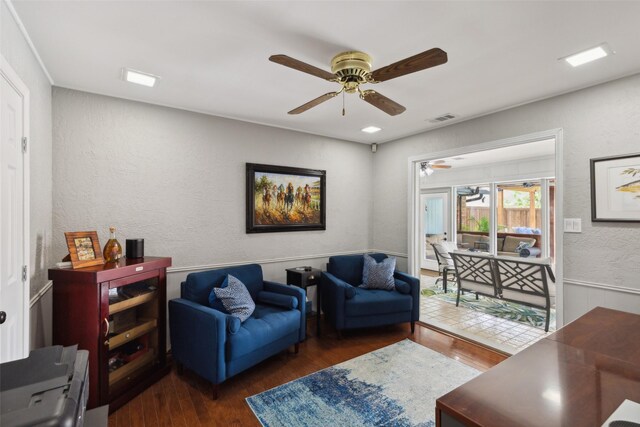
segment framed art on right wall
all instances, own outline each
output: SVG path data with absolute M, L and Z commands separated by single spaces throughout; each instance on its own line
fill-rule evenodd
M 625 155 L 590 159 L 592 222 L 640 222 L 640 153 Z

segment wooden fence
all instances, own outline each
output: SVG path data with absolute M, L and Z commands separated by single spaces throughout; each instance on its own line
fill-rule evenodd
M 503 208 L 502 223 L 498 223 L 498 232 L 514 232 L 514 227 L 529 227 L 529 218 L 530 214 L 529 208 Z M 468 207 L 462 211 L 462 224 L 461 231 L 478 231 L 478 225 L 481 218 L 490 218 L 490 209 L 487 207 Z M 539 225 L 535 228 L 539 228 L 542 223 L 541 214 L 541 209 L 536 207 L 536 224 Z

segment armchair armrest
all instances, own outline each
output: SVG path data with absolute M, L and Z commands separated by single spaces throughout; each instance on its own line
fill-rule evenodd
M 323 295 L 322 299 L 323 303 L 323 309 L 326 315 L 337 330 L 344 329 L 345 308 L 345 304 L 347 289 L 352 288 L 352 286 L 346 282 L 327 272 L 323 272 L 322 275 L 321 280 Z
M 298 301 L 298 305 L 297 310 L 299 310 L 301 315 L 299 337 L 299 342 L 305 341 L 306 335 L 306 294 L 304 290 L 295 286 L 289 286 L 274 282 L 268 281 L 264 281 L 264 290 L 266 291 L 295 297 Z
M 411 315 L 412 321 L 419 321 L 420 305 L 420 282 L 418 278 L 412 276 L 402 272 L 396 271 L 394 273 L 394 278 L 401 280 L 407 283 L 411 286 L 411 295 L 413 300 L 412 305 L 412 313 Z
M 231 322 L 230 316 L 217 310 L 182 298 L 168 301 L 171 348 L 172 354 L 176 360 L 202 377 L 215 384 L 219 384 L 226 379 L 225 352 L 225 346 L 227 331 L 227 322 Z

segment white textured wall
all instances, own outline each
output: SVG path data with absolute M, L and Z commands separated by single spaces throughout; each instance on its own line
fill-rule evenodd
M 327 254 L 370 249 L 372 192 L 371 154 L 369 146 L 167 108 L 60 88 L 53 88 L 54 122 L 54 252 L 57 259 L 67 253 L 63 231 L 97 230 L 102 244 L 106 243 L 109 225 L 116 225 L 121 244 L 128 236 L 145 238 L 145 255 L 172 256 L 175 268 L 235 262 L 248 262 L 305 256 L 318 259 L 285 261 L 265 268 L 265 276 L 274 279 L 284 278 L 284 267 L 311 264 L 322 265 Z M 327 231 L 245 234 L 245 162 L 323 169 L 327 170 Z M 175 272 L 169 276 L 169 298 L 178 295 L 178 283 L 186 273 Z
M 0 52 L 30 90 L 30 214 L 30 293 L 33 298 L 47 283 L 47 269 L 52 261 L 52 159 L 52 119 L 51 86 L 13 18 L 4 1 L 0 1 Z M 50 338 L 50 321 L 39 324 L 46 330 L 32 324 L 30 342 L 45 342 L 44 337 Z
M 590 223 L 590 208 L 589 158 L 640 152 L 640 74 L 626 78 L 453 125 L 381 145 L 373 158 L 373 182 L 375 190 L 373 213 L 373 246 L 406 253 L 407 247 L 407 161 L 410 156 L 441 151 L 557 128 L 564 128 L 564 216 L 582 219 L 583 232 L 579 234 L 565 234 L 563 259 L 565 282 L 564 305 L 565 321 L 570 321 L 597 305 L 601 305 L 640 313 L 640 224 L 604 223 Z

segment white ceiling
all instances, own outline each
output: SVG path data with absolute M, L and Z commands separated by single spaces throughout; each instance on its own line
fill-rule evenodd
M 55 84 L 59 86 L 179 108 L 364 143 L 384 142 L 438 127 L 428 121 L 447 112 L 461 117 L 447 124 L 640 72 L 639 1 L 563 2 L 487 2 L 356 1 L 350 2 L 314 1 L 207 2 L 167 1 L 37 1 L 13 0 L 13 4 Z M 302 114 L 290 117 L 287 111 L 336 88 L 336 84 L 267 61 L 271 54 L 285 54 L 328 71 L 332 56 L 346 50 L 362 50 L 373 56 L 373 70 L 434 47 L 448 51 L 449 63 L 379 84 L 374 89 L 408 108 L 406 112 L 393 118 L 349 94 L 346 99 L 347 116 L 341 117 L 342 97 L 332 99 Z M 575 69 L 559 58 L 607 41 L 617 54 Z M 131 85 L 119 79 L 122 66 L 163 76 L 154 89 Z M 384 130 L 370 136 L 359 131 L 367 125 L 377 125 Z
M 523 144 L 503 147 L 495 149 L 473 152 L 451 157 L 434 159 L 425 159 L 436 162 L 444 160 L 444 164 L 452 166 L 452 169 L 438 169 L 437 173 L 445 173 L 450 171 L 479 166 L 485 166 L 489 164 L 497 164 L 522 160 L 528 160 L 540 158 L 547 158 L 555 156 L 555 139 L 549 139 Z

